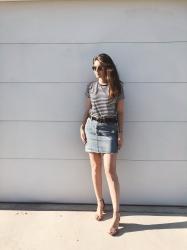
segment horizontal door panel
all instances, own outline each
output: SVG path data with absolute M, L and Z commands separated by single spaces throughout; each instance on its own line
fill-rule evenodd
M 86 89 L 86 83 L 63 83 L 59 84 L 51 83 L 42 83 L 44 84 L 34 83 L 29 84 L 23 83 L 5 83 L 0 85 L 0 120 L 27 120 L 50 121 L 81 121 L 83 116 L 84 108 L 84 93 Z M 174 84 L 170 83 L 131 83 L 127 84 L 124 84 L 125 100 L 125 121 L 187 121 L 187 84 L 183 83 L 178 83 Z
M 84 146 L 79 137 L 79 122 L 42 122 L 6 122 L 0 122 L 0 158 L 30 158 L 63 159 L 86 159 L 87 155 L 84 151 Z M 124 146 L 119 153 L 119 158 L 129 160 L 187 160 L 187 128 L 186 123 L 179 123 L 175 122 L 171 123 L 163 122 L 159 123 L 145 122 L 131 122 L 125 123 L 124 134 Z
M 0 60 L 0 82 L 88 82 L 94 78 L 94 75 L 91 68 L 92 62 L 92 57 L 102 52 L 109 54 L 113 59 L 118 69 L 122 81 L 129 82 L 187 82 L 187 73 L 186 69 L 187 61 L 187 43 L 182 43 L 180 44 L 107 44 L 103 45 L 93 44 L 94 45 L 86 44 L 55 44 L 51 45 L 47 44 L 21 44 L 17 45 L 9 44 L 0 44 L 0 51 L 1 55 Z
M 74 43 L 79 42 L 87 42 L 91 43 L 98 42 L 122 42 L 127 41 L 131 42 L 144 41 L 151 41 L 155 42 L 177 40 L 187 40 L 187 22 L 186 15 L 187 5 L 185 1 L 140 1 L 142 2 L 134 1 L 70 1 L 32 1 L 25 3 L 1 3 L 0 8 L 0 20 L 1 24 L 0 35 L 0 42 L 60 42 Z M 94 17 L 97 13 L 97 18 Z M 106 30 L 106 24 L 108 28 Z
M 1 202 L 35 202 L 90 203 L 96 203 L 94 191 L 91 178 L 91 169 L 89 160 L 23 160 L 9 160 L 4 160 L 0 159 L 0 198 Z M 129 204 L 134 205 L 187 205 L 187 173 L 186 162 L 177 162 L 131 161 L 117 160 L 117 170 L 119 178 L 121 192 L 120 197 L 120 203 L 125 205 Z M 103 169 L 103 193 L 107 204 L 112 202 L 111 201 L 106 178 L 104 178 L 104 167 Z

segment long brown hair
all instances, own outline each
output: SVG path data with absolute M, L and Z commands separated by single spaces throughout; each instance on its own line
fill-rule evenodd
M 115 65 L 113 61 L 110 56 L 104 53 L 98 55 L 93 58 L 93 64 L 94 66 L 94 62 L 97 60 L 100 62 L 101 66 L 105 68 L 107 82 L 109 85 L 109 97 L 112 98 L 119 96 L 121 93 L 121 84 L 122 82 L 120 81 L 116 66 Z

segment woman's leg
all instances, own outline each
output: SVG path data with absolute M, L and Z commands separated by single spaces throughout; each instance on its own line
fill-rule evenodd
M 117 153 L 113 153 L 115 154 L 105 154 L 103 155 L 104 167 L 105 172 L 107 181 L 109 188 L 111 198 L 112 202 L 113 210 L 113 216 L 115 216 L 115 215 L 117 211 L 118 213 L 120 204 L 119 205 L 120 195 L 120 187 L 116 170 L 116 163 Z
M 98 205 L 99 204 L 101 203 L 102 195 L 102 157 L 100 153 L 89 153 L 90 162 L 91 166 L 92 176 L 92 180 L 96 197 L 97 201 Z
M 108 232 L 109 234 L 114 236 L 118 231 L 118 229 L 120 218 L 119 208 L 120 206 L 119 202 L 120 198 L 120 187 L 117 174 L 116 171 L 116 163 L 117 153 L 113 154 L 104 154 L 103 158 L 104 160 L 104 167 L 107 180 L 111 197 L 113 208 L 113 217 L 111 226 Z

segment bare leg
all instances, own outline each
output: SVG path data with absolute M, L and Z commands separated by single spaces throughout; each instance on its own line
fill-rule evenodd
M 119 211 L 119 207 L 120 191 L 120 187 L 116 170 L 116 162 L 117 154 L 104 154 L 103 158 L 104 162 L 104 167 L 107 180 L 111 197 L 113 208 L 113 213 L 115 213 Z
M 102 198 L 102 158 L 100 153 L 89 153 L 90 162 L 92 171 L 92 180 L 96 197 L 98 204 Z
M 90 160 L 92 171 L 92 179 L 94 188 L 97 201 L 97 210 L 95 215 L 95 219 L 99 221 L 103 219 L 103 214 L 105 205 L 104 201 L 102 197 L 102 155 L 99 153 L 89 153 Z
M 119 203 L 120 197 L 120 187 L 117 174 L 116 171 L 116 159 L 117 155 L 116 153 L 114 154 L 104 154 L 103 158 L 104 160 L 104 167 L 107 180 L 111 197 L 113 208 L 113 216 L 111 226 L 108 232 L 109 234 L 114 235 L 118 232 L 118 228 L 120 219 L 119 207 L 120 207 Z

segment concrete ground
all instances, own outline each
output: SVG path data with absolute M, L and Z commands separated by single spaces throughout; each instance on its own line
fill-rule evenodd
M 59 204 L 7 203 L 0 203 L 0 250 L 77 250 L 111 250 L 115 249 L 122 250 L 187 250 L 187 207 L 172 207 L 150 206 L 120 206 L 121 215 L 119 235 L 113 237 L 107 233 L 110 225 L 112 215 L 111 210 L 111 206 L 107 204 L 105 219 L 99 222 L 94 219 L 96 205 L 89 205 Z

